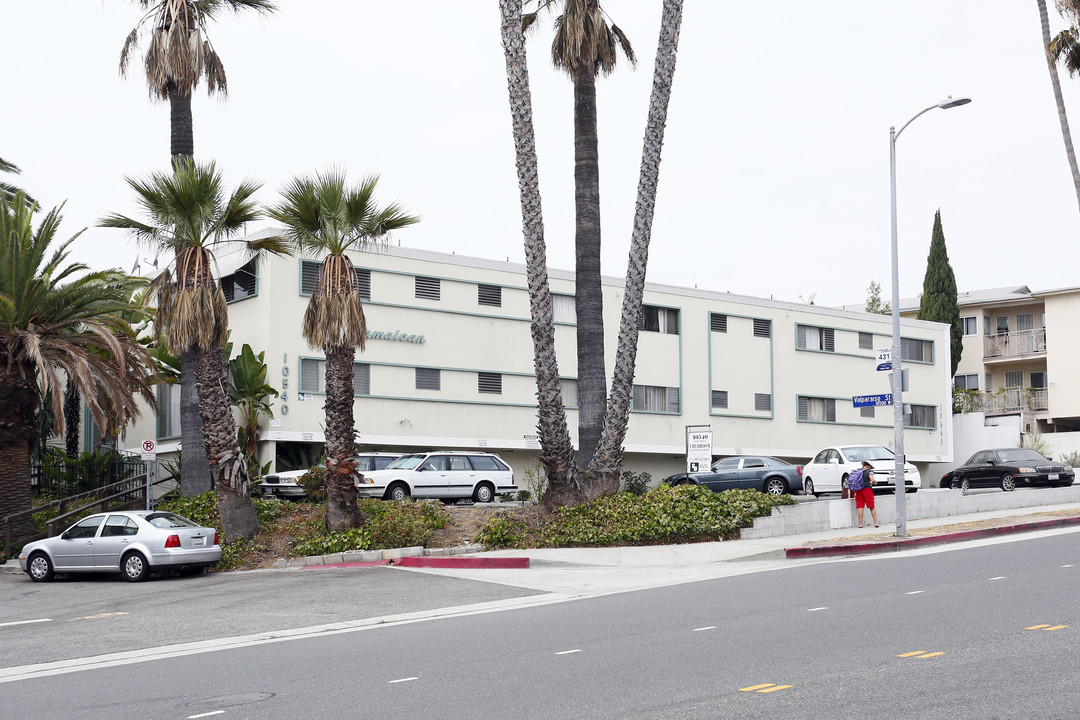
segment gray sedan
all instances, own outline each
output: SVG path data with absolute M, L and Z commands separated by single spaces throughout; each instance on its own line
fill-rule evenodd
M 802 487 L 802 467 L 773 457 L 765 456 L 736 456 L 721 459 L 712 464 L 711 471 L 698 473 L 683 473 L 666 478 L 664 482 L 673 485 L 687 484 L 688 483 L 701 485 L 718 492 L 731 489 L 755 489 L 768 494 L 777 495 L 789 493 Z
M 19 557 L 20 568 L 36 582 L 50 581 L 58 573 L 121 573 L 125 579 L 134 582 L 144 580 L 153 572 L 176 570 L 182 573 L 197 573 L 220 562 L 222 552 L 217 532 L 213 528 L 201 527 L 190 520 L 170 512 L 142 511 L 119 511 L 95 514 L 78 521 L 58 536 L 29 543 L 22 548 Z

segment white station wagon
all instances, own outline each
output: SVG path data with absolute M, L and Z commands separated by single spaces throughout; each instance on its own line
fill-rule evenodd
M 435 451 L 427 453 L 404 455 L 380 470 L 365 472 L 357 484 L 360 497 L 375 497 L 393 500 L 403 500 L 410 497 L 439 499 L 449 502 L 470 498 L 477 502 L 492 502 L 498 494 L 517 492 L 512 469 L 497 455 L 491 453 L 464 451 Z

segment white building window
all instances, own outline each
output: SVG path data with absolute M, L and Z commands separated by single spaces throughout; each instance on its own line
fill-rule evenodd
M 679 334 L 679 310 L 672 308 L 666 308 L 648 305 L 643 305 L 640 326 L 639 330 L 669 334 Z
M 962 334 L 964 337 L 977 335 L 977 316 L 967 316 L 960 319 Z
M 936 429 L 936 406 L 916 405 L 910 405 L 911 413 L 904 416 L 904 427 L 915 428 Z
M 325 379 L 326 369 L 326 363 L 325 359 L 307 358 L 300 358 L 300 393 L 326 393 Z M 370 395 L 370 364 L 353 362 L 353 396 Z
M 180 402 L 181 384 L 162 383 L 157 386 L 158 413 L 157 418 L 157 435 L 158 439 L 179 437 L 181 433 Z
M 231 302 L 254 296 L 256 295 L 257 278 L 256 273 L 256 260 L 253 259 L 232 274 L 222 277 L 220 281 L 220 286 L 227 302 Z
M 1023 371 L 1005 371 L 1004 376 L 1004 387 L 1019 387 L 1023 385 Z
M 901 338 L 901 357 L 902 361 L 911 361 L 933 363 L 933 342 L 927 340 L 908 338 Z
M 561 390 L 562 398 L 564 407 L 577 407 L 578 403 L 577 380 L 568 378 L 560 378 Z
M 576 308 L 574 295 L 552 294 L 553 321 L 557 323 L 576 324 Z
M 829 398 L 822 398 L 803 396 L 798 396 L 798 419 L 802 421 L 821 422 L 836 422 L 835 405 L 835 399 Z
M 797 325 L 797 349 L 831 352 L 835 352 L 834 334 L 834 330 L 830 328 L 819 327 L 804 325 Z
M 979 390 L 978 373 L 971 373 L 969 374 L 959 374 L 954 377 L 954 384 L 956 388 L 968 390 Z
M 1046 372 L 1031 372 L 1029 376 L 1030 387 L 1038 389 L 1044 389 L 1048 387 L 1047 380 L 1047 376 Z
M 639 412 L 655 412 L 678 413 L 680 409 L 679 389 L 674 387 L 634 385 L 632 392 L 632 410 Z
M 415 368 L 415 386 L 417 390 L 441 390 L 441 370 L 432 368 Z

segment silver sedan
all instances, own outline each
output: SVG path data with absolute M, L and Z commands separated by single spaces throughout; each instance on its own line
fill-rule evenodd
M 58 536 L 29 543 L 22 548 L 19 557 L 20 568 L 36 582 L 50 581 L 58 573 L 121 573 L 125 579 L 134 582 L 144 580 L 153 572 L 176 570 L 182 573 L 197 573 L 220 562 L 222 552 L 216 529 L 200 526 L 188 519 L 170 512 L 144 511 L 118 511 L 95 514 L 78 521 Z

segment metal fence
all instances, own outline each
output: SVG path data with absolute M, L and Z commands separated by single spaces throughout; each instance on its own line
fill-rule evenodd
M 125 480 L 144 479 L 148 468 L 145 462 L 137 457 L 118 455 L 114 457 L 102 457 L 98 456 L 71 461 L 51 458 L 33 464 L 31 470 L 31 484 L 35 498 L 44 495 L 54 497 L 62 497 L 92 491 Z

